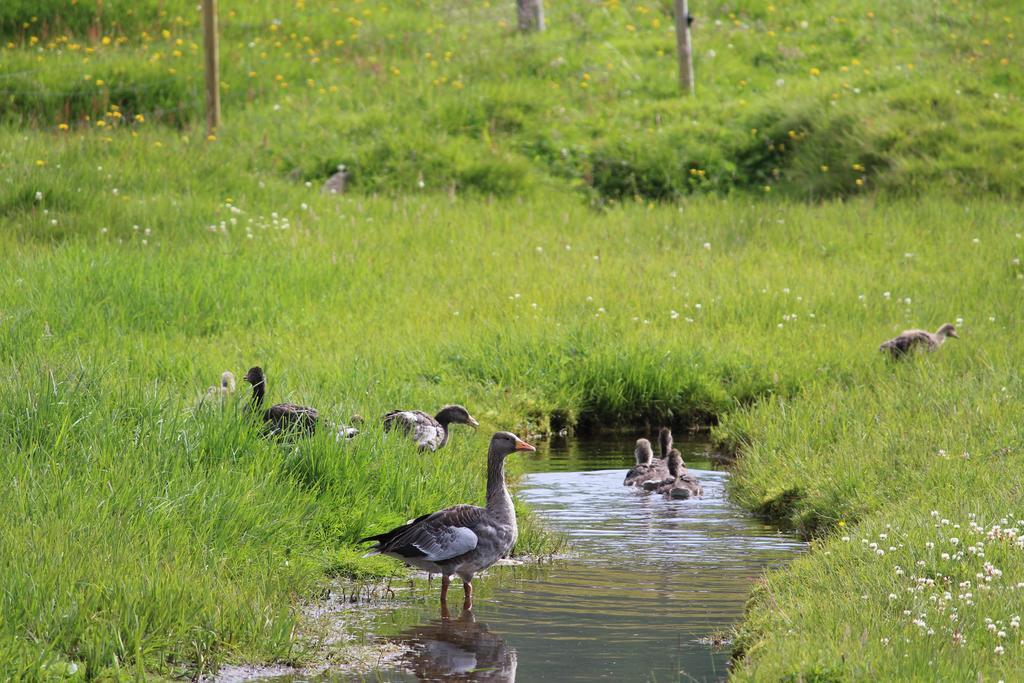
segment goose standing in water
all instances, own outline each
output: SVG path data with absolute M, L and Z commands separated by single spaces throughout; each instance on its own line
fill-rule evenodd
M 359 543 L 374 541 L 375 545 L 367 555 L 384 554 L 431 573 L 442 574 L 441 603 L 445 610 L 451 576 L 458 575 L 463 581 L 465 596 L 464 609 L 472 608 L 472 580 L 474 575 L 498 562 L 514 545 L 518 532 L 513 503 L 504 479 L 504 462 L 507 456 L 517 451 L 535 451 L 534 447 L 508 432 L 496 432 L 492 437 L 488 451 L 488 458 L 486 507 L 459 505 L 419 517 L 390 531 L 361 539 Z
M 265 424 L 264 433 L 269 436 L 294 431 L 310 435 L 314 433 L 319 412 L 314 408 L 288 403 L 275 404 L 263 411 L 264 398 L 266 387 L 266 380 L 264 372 L 260 366 L 254 366 L 248 372 L 243 379 L 253 386 L 251 411 L 255 414 L 260 415 Z
M 942 346 L 947 337 L 959 339 L 953 324 L 945 323 L 933 334 L 924 330 L 914 329 L 903 331 L 900 335 L 881 344 L 879 350 L 890 354 L 892 358 L 899 359 L 918 348 L 934 351 Z
M 462 405 L 450 405 L 445 407 L 433 417 L 421 411 L 410 411 L 398 410 L 389 412 L 384 416 L 383 421 L 385 431 L 389 431 L 395 428 L 401 428 L 414 439 L 421 451 L 426 450 L 435 451 L 441 448 L 447 443 L 449 434 L 448 428 L 450 424 L 456 423 L 469 425 L 475 428 L 480 424 L 468 412 Z

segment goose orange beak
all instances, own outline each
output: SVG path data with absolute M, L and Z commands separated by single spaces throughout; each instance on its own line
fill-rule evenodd
M 517 437 L 516 442 L 516 450 L 519 451 L 535 452 L 536 448 L 522 440 Z

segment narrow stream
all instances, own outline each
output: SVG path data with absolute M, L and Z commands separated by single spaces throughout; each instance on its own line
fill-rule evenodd
M 540 446 L 537 456 L 520 460 L 529 473 L 520 481 L 517 494 L 552 528 L 567 534 L 574 548 L 573 558 L 546 563 L 495 568 L 474 582 L 476 593 L 473 613 L 459 614 L 462 592 L 456 579 L 449 600 L 452 618 L 442 621 L 437 602 L 440 581 L 402 593 L 399 607 L 380 611 L 367 630 L 379 640 L 402 645 L 406 655 L 369 674 L 322 675 L 317 680 L 400 681 L 712 681 L 726 678 L 730 648 L 712 646 L 710 636 L 723 633 L 739 620 L 752 584 L 766 569 L 784 564 L 804 549 L 806 544 L 755 519 L 726 499 L 724 488 L 729 474 L 712 469 L 707 443 L 696 439 L 676 440 L 689 468 L 700 477 L 705 494 L 698 500 L 671 500 L 621 485 L 632 458 L 632 437 L 606 436 L 598 439 L 554 441 Z
M 765 569 L 785 563 L 806 546 L 751 517 L 725 498 L 726 472 L 711 470 L 707 443 L 697 440 L 677 442 L 690 470 L 697 470 L 706 494 L 697 501 L 673 501 L 621 485 L 632 456 L 632 442 L 627 436 L 592 440 L 557 440 L 525 463 L 533 471 L 521 480 L 517 498 L 530 504 L 551 527 L 569 535 L 576 554 L 572 559 L 541 566 L 500 568 L 476 583 L 481 589 L 470 616 L 453 611 L 451 622 L 440 620 L 434 591 L 422 603 L 383 615 L 377 625 L 378 635 L 416 646 L 405 663 L 413 672 L 379 672 L 382 680 L 549 681 L 663 681 L 722 680 L 727 674 L 729 647 L 714 649 L 707 637 L 738 622 L 752 583 Z M 450 605 L 457 610 L 461 597 L 455 590 Z

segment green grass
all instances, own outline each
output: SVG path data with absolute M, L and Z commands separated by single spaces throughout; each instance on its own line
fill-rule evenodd
M 259 2 L 224 15 L 225 125 L 209 140 L 202 126 L 197 16 L 187 2 L 104 6 L 8 3 L 0 11 L 4 58 L 0 72 L 0 434 L 0 678 L 86 677 L 192 676 L 231 661 L 305 661 L 310 655 L 296 639 L 299 603 L 337 574 L 387 575 L 395 563 L 359 559 L 353 540 L 446 504 L 482 500 L 482 455 L 492 429 L 545 430 L 552 418 L 586 426 L 722 420 L 716 436 L 742 453 L 732 488 L 736 500 L 818 539 L 812 552 L 756 591 L 738 642 L 744 657 L 736 677 L 753 679 L 1008 678 L 1022 663 L 1010 623 L 1024 567 L 1013 543 L 991 542 L 982 558 L 941 559 L 950 537 L 975 541 L 967 523 L 1011 525 L 1019 495 L 1022 251 L 1019 207 L 1021 128 L 1017 3 L 771 5 L 761 2 L 701 6 L 695 33 L 700 98 L 676 98 L 667 3 L 594 2 L 551 3 L 547 35 L 519 37 L 505 5 Z M 324 433 L 292 450 L 260 439 L 234 403 L 197 406 L 222 369 L 267 368 L 270 398 L 315 404 L 330 420 L 461 401 L 483 422 L 479 432 L 458 428 L 447 451 L 425 456 L 375 428 L 343 449 Z M 962 336 L 936 355 L 899 365 L 883 362 L 876 344 L 904 328 L 958 320 Z M 975 581 L 988 559 L 1004 574 L 957 605 L 965 644 L 953 646 L 954 621 L 936 616 L 930 590 L 905 592 L 915 576 Z M 342 161 L 354 171 L 351 196 L 321 197 L 319 182 Z M 523 552 L 540 552 L 557 544 L 524 513 Z
M 880 5 L 869 0 L 824 3 L 708 2 L 695 7 L 694 43 L 698 98 L 678 97 L 670 1 L 564 1 L 547 8 L 550 30 L 536 37 L 517 34 L 512 9 L 501 3 L 296 2 L 264 0 L 221 8 L 224 120 L 222 144 L 246 155 L 245 165 L 286 178 L 320 181 L 341 162 L 352 168 L 354 186 L 366 192 L 401 194 L 423 190 L 521 196 L 545 185 L 569 183 L 596 204 L 634 199 L 673 199 L 696 193 L 772 192 L 813 199 L 883 192 L 902 196 L 933 192 L 1022 194 L 1020 156 L 1024 146 L 1019 40 L 1023 16 L 1021 4 L 1010 0 L 967 0 L 953 4 L 912 1 Z M 200 16 L 191 1 L 133 3 L 131 15 L 118 3 L 51 1 L 43 3 L 8 2 L 0 13 L 0 33 L 7 34 L 0 83 L 0 119 L 49 131 L 95 127 L 144 129 L 157 122 L 186 131 L 204 121 Z

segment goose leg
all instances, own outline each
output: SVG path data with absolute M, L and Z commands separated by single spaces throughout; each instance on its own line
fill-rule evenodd
M 463 582 L 465 598 L 464 599 L 463 610 L 472 610 L 472 595 L 473 591 L 471 581 L 464 580 Z
M 442 579 L 442 585 L 441 589 L 440 600 L 442 605 L 446 605 L 447 599 L 447 594 L 450 582 L 449 576 L 443 574 Z

